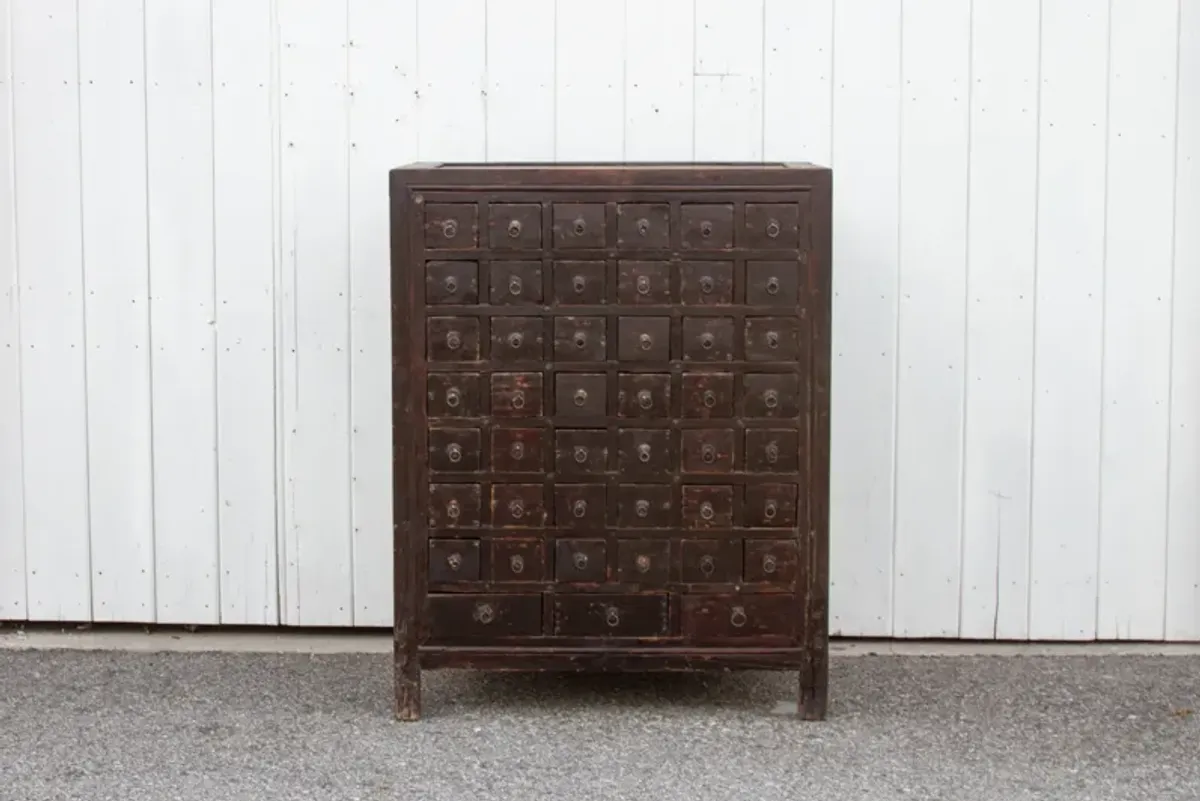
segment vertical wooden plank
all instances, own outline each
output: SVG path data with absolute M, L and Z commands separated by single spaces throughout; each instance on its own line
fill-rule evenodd
M 486 158 L 490 161 L 532 161 L 552 159 L 554 150 L 555 117 L 554 106 L 555 78 L 555 0 L 486 0 Z
M 625 61 L 625 19 L 621 9 L 598 14 L 596 4 L 587 0 L 556 0 L 556 64 L 555 155 L 561 161 L 621 160 L 624 156 L 625 85 L 622 78 Z
M 483 161 L 487 152 L 487 130 L 485 100 L 486 46 L 486 15 L 485 0 L 420 0 L 418 16 L 419 133 L 420 159 L 428 161 Z
M 723 0 L 695 0 L 695 84 L 695 159 L 700 160 L 735 161 L 760 161 L 763 155 L 763 0 L 744 0 L 734 3 Z
M 351 101 L 349 123 L 351 334 L 351 406 L 354 622 L 358 626 L 391 626 L 393 617 L 392 520 L 391 328 L 388 170 L 417 159 L 417 130 L 414 118 L 417 40 L 417 0 L 350 0 L 349 15 Z
M 831 403 L 831 537 L 830 628 L 833 635 L 886 636 L 891 633 L 893 574 L 893 534 L 897 283 L 898 279 L 901 0 L 875 0 L 867 13 L 853 15 L 853 23 L 837 24 L 834 34 L 833 176 L 833 251 L 837 266 L 833 273 Z
M 275 624 L 279 622 L 276 548 L 274 278 L 276 236 L 274 155 L 276 147 L 276 114 L 273 67 L 275 33 L 270 0 L 213 0 L 213 145 L 214 238 L 216 300 L 217 438 L 220 551 L 220 620 L 226 624 Z
M 1100 408 L 1103 329 L 1105 197 L 1105 160 L 1109 22 L 1103 5 L 1084 6 L 1072 0 L 1043 0 L 1039 132 L 1037 287 L 1035 303 L 1034 439 L 1030 537 L 1030 638 L 1056 640 L 1090 639 L 1096 634 L 1096 576 L 1099 521 Z
M 1178 7 L 1175 2 L 1142 3 L 1135 0 L 1112 0 L 1110 38 L 1107 220 L 1104 258 L 1105 268 L 1099 586 L 1097 637 L 1103 639 L 1161 639 L 1164 630 L 1167 529 L 1171 348 L 1171 297 L 1175 160 L 1176 55 Z
M 216 313 L 214 292 L 211 13 L 209 0 L 146 0 L 147 137 L 149 189 L 149 218 L 157 619 L 164 623 L 218 623 L 220 604 L 216 437 Z
M 12 9 L 12 43 L 15 162 L 17 169 L 17 258 L 21 267 L 20 316 L 22 420 L 23 426 L 28 617 L 33 620 L 90 620 L 91 602 L 88 485 L 85 306 L 83 284 L 77 20 L 75 0 L 17 0 Z
M 279 34 L 281 39 L 282 129 L 284 368 L 283 372 L 285 460 L 286 623 L 296 625 L 350 625 L 353 619 L 353 541 L 351 531 L 350 454 L 349 262 L 348 198 L 347 2 L 314 1 L 279 5 Z M 431 45 L 430 50 L 455 50 Z
M 690 160 L 692 155 L 694 125 L 693 112 L 693 38 L 679 33 L 693 30 L 694 0 L 663 0 L 654 4 L 625 0 L 625 102 L 624 157 L 631 161 Z
M 971 136 L 968 253 L 967 354 L 964 471 L 961 636 L 974 639 L 1025 638 L 1028 624 L 1029 489 L 1032 456 L 1033 308 L 1035 289 L 1039 39 L 1039 0 L 1014 0 L 1005 4 L 975 3 L 972 24 Z
M 96 621 L 151 622 L 155 620 L 154 517 L 151 428 L 150 344 L 147 233 L 144 9 L 142 0 L 119 0 L 115 3 L 78 5 L 84 276 L 87 310 L 87 396 L 93 616 Z
M 1181 1 L 1179 21 L 1175 153 L 1174 266 L 1172 330 L 1172 359 L 1166 609 L 1166 638 L 1172 640 L 1200 640 L 1200 517 L 1200 382 L 1200 363 L 1194 343 L 1200 342 L 1200 225 L 1195 224 L 1200 218 L 1200 5 Z
M 901 138 L 899 360 L 897 395 L 895 636 L 953 637 L 958 634 L 961 575 L 963 421 L 966 347 L 965 333 L 970 66 L 970 4 L 957 0 L 905 4 L 903 23 L 903 93 Z
M 764 16 L 764 73 L 763 108 L 764 157 L 769 160 L 806 161 L 828 165 L 832 155 L 833 45 L 835 0 L 766 0 Z M 851 11 L 844 16 L 843 24 L 858 26 L 860 17 Z
M 22 620 L 27 617 L 26 585 L 21 384 L 20 281 L 17 258 L 16 223 L 16 167 L 14 141 L 12 35 L 13 29 L 12 0 L 0 0 L 0 20 L 3 24 L 0 34 L 0 619 Z

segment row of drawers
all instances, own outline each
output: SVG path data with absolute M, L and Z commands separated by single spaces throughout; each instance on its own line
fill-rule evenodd
M 508 538 L 487 540 L 432 538 L 428 545 L 428 577 L 431 584 L 453 584 L 483 581 L 537 583 L 542 582 L 637 585 L 644 587 L 658 587 L 676 584 L 735 584 L 792 585 L 800 571 L 797 540 L 777 538 L 663 539 L 618 539 L 612 546 L 605 538 L 560 538 L 549 542 L 533 538 Z
M 608 319 L 601 316 L 496 316 L 489 318 L 461 316 L 432 316 L 427 319 L 426 357 L 432 362 L 473 362 L 483 358 L 482 341 L 489 340 L 488 359 L 498 363 L 532 362 L 551 358 L 560 363 L 602 362 L 608 360 Z M 672 343 L 670 316 L 641 316 L 621 316 L 617 321 L 616 358 L 629 362 L 660 362 L 678 359 L 686 362 L 717 363 L 739 360 L 767 362 L 794 361 L 802 354 L 799 317 L 746 316 L 738 337 L 734 317 L 683 317 L 678 343 Z
M 681 203 L 677 236 L 672 236 L 670 204 L 664 203 L 617 203 L 615 227 L 609 224 L 605 203 L 550 203 L 549 218 L 544 220 L 541 203 L 491 203 L 486 206 L 486 231 L 481 237 L 479 205 L 468 203 L 429 203 L 425 205 L 424 238 L 425 248 L 456 250 L 485 246 L 495 250 L 537 250 L 545 246 L 560 249 L 593 249 L 613 246 L 634 249 L 664 249 L 674 247 L 695 250 L 721 250 L 735 247 L 795 249 L 808 240 L 806 223 L 803 227 L 799 203 L 745 203 L 742 225 L 735 227 L 735 211 L 733 203 Z M 550 227 L 549 239 L 543 235 L 546 224 Z
M 741 288 L 736 286 L 733 260 L 682 261 L 676 264 L 665 260 L 617 260 L 615 281 L 610 287 L 606 262 L 598 260 L 560 260 L 553 263 L 549 292 L 555 306 L 600 305 L 613 301 L 628 306 L 679 304 L 686 306 L 723 306 L 741 302 L 751 306 L 794 307 L 800 299 L 800 260 L 747 260 Z M 493 306 L 539 305 L 546 302 L 547 290 L 542 261 L 522 260 L 493 261 L 483 276 L 488 279 L 487 300 Z M 479 262 L 471 260 L 432 260 L 426 263 L 425 303 L 431 305 L 475 305 L 481 301 Z
M 782 594 L 719 596 L 658 594 L 618 595 L 581 594 L 552 596 L 548 605 L 540 594 L 485 595 L 433 594 L 426 597 L 425 609 L 428 632 L 432 641 L 544 637 L 664 638 L 683 635 L 692 644 L 756 639 L 794 640 L 799 614 L 794 596 Z M 672 603 L 678 603 L 678 616 L 672 614 Z
M 797 483 L 771 482 L 737 485 L 618 484 L 613 504 L 609 505 L 609 485 L 598 483 L 556 483 L 552 485 L 497 482 L 491 484 L 487 520 L 493 528 L 534 528 L 555 527 L 564 529 L 661 528 L 676 526 L 697 530 L 725 529 L 737 526 L 754 528 L 793 527 L 797 525 L 800 498 Z M 429 523 L 432 528 L 467 528 L 483 524 L 482 489 L 478 483 L 446 483 L 429 485 Z

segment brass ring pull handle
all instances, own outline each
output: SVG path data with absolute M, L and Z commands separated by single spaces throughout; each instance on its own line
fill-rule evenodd
M 577 349 L 583 349 L 587 343 L 587 337 L 585 333 L 581 332 L 577 332 L 573 338 L 574 343 Z
M 710 333 L 703 333 L 700 338 L 700 343 L 703 349 L 708 350 L 712 349 L 715 343 L 715 337 Z
M 711 502 L 704 501 L 700 507 L 700 514 L 701 518 L 707 521 L 711 521 L 715 515 L 715 511 Z
M 762 565 L 763 572 L 767 574 L 773 574 L 777 568 L 777 561 L 775 556 L 771 554 L 767 554 L 763 556 Z
M 523 573 L 524 567 L 524 561 L 522 555 L 512 555 L 509 560 L 510 570 L 513 574 L 519 574 Z
M 580 571 L 584 570 L 587 566 L 588 562 L 588 558 L 586 554 L 581 552 L 576 552 L 573 556 L 573 564 L 576 569 Z
M 445 401 L 448 408 L 457 408 L 461 401 L 461 394 L 458 389 L 452 388 L 447 391 Z
M 730 624 L 736 628 L 741 628 L 747 623 L 747 617 L 743 606 L 736 606 L 732 608 L 730 619 Z
M 642 350 L 650 350 L 653 345 L 653 341 L 651 335 L 644 333 L 639 336 L 639 345 Z
M 711 236 L 713 232 L 713 224 L 709 221 L 702 221 L 700 225 L 700 232 L 702 237 L 707 238 Z
M 458 331 L 449 331 L 446 336 L 446 344 L 449 349 L 454 350 L 458 350 L 462 345 L 462 338 Z
M 641 554 L 636 557 L 635 563 L 637 570 L 641 573 L 647 573 L 651 566 L 651 560 L 649 556 L 645 554 Z
M 710 555 L 706 554 L 701 557 L 699 562 L 699 566 L 702 573 L 706 578 L 712 575 L 715 569 L 715 559 Z
M 518 276 L 512 276 L 510 278 L 508 286 L 510 294 L 516 296 L 521 294 L 523 287 L 522 279 Z
M 638 403 L 642 409 L 649 410 L 653 404 L 653 398 L 652 393 L 648 390 L 643 389 L 637 393 Z
M 766 446 L 765 453 L 767 462 L 773 464 L 777 462 L 779 457 L 779 447 L 775 442 L 771 442 Z
M 578 500 L 573 504 L 572 511 L 575 518 L 583 518 L 587 512 L 587 503 L 583 500 Z
M 507 340 L 510 347 L 516 349 L 522 345 L 523 341 L 523 337 L 521 333 L 514 332 L 508 336 Z
M 711 464 L 715 462 L 716 458 L 716 450 L 714 446 L 710 444 L 703 445 L 701 450 L 702 460 L 707 464 Z
M 485 625 L 489 624 L 494 620 L 495 614 L 492 606 L 487 603 L 479 603 L 475 608 L 473 616 L 476 621 Z
M 452 293 L 457 292 L 458 284 L 456 278 L 453 276 L 447 276 L 444 281 L 444 286 L 447 292 Z
M 586 221 L 582 218 L 576 218 L 573 223 L 573 231 L 576 236 L 582 236 L 586 230 Z
M 446 515 L 452 520 L 457 520 L 461 514 L 461 507 L 457 500 L 451 499 L 446 506 Z
M 447 446 L 446 451 L 447 456 L 450 462 L 457 463 L 461 461 L 463 457 L 462 447 L 458 443 L 453 443 Z
M 606 623 L 610 628 L 614 628 L 619 625 L 620 619 L 619 610 L 613 606 L 608 606 L 606 614 Z
M 766 284 L 766 290 L 768 294 L 773 295 L 778 294 L 780 287 L 780 283 L 777 277 L 770 277 Z
M 524 444 L 520 442 L 514 442 L 510 447 L 510 454 L 513 459 L 521 460 L 525 454 Z
M 766 343 L 768 347 L 774 349 L 778 347 L 780 338 L 778 332 L 768 332 L 766 335 Z
M 518 500 L 511 501 L 508 507 L 511 518 L 519 520 L 524 516 L 524 506 L 522 501 Z
M 638 518 L 644 518 L 648 517 L 650 506 L 649 502 L 645 500 L 638 500 L 635 505 L 635 513 Z
M 769 521 L 774 519 L 776 517 L 778 510 L 777 504 L 773 501 L 767 501 L 764 507 L 764 518 Z
M 462 566 L 462 556 L 457 553 L 453 553 L 448 555 L 446 561 L 451 570 L 456 571 Z
M 574 292 L 577 294 L 582 294 L 585 290 L 586 286 L 586 282 L 583 276 L 578 275 L 574 276 L 572 284 Z
M 711 390 L 706 390 L 703 394 L 702 400 L 705 407 L 710 409 L 714 407 L 717 399 L 715 393 Z
M 519 390 L 514 393 L 511 403 L 513 408 L 518 410 L 524 408 L 525 404 L 525 399 L 523 391 Z
M 644 236 L 649 232 L 650 224 L 646 218 L 641 218 L 636 221 L 636 229 L 639 235 Z
M 574 461 L 579 464 L 585 464 L 588 458 L 588 448 L 583 446 L 576 446 L 573 451 Z
M 452 239 L 456 236 L 458 227 L 456 220 L 446 220 L 442 222 L 441 228 L 444 238 L 448 239 Z
M 644 443 L 637 446 L 638 460 L 643 463 L 648 463 L 651 457 L 650 446 Z
M 781 232 L 781 227 L 778 221 L 774 219 L 770 219 L 765 228 L 766 235 L 772 239 L 777 238 Z
M 714 282 L 712 277 L 708 276 L 705 276 L 700 279 L 700 288 L 703 294 L 711 294 L 714 288 Z
M 777 391 L 773 390 L 767 390 L 764 394 L 764 403 L 767 408 L 773 409 L 778 406 L 779 399 Z
M 648 295 L 650 291 L 650 281 L 648 277 L 643 275 L 644 276 L 638 276 L 636 282 L 636 289 L 639 294 L 644 295 Z
M 573 399 L 574 405 L 578 407 L 584 406 L 587 400 L 587 392 L 582 389 L 578 389 L 574 394 Z
M 522 223 L 518 220 L 512 220 L 508 225 L 507 229 L 509 237 L 514 239 L 520 236 L 522 229 Z

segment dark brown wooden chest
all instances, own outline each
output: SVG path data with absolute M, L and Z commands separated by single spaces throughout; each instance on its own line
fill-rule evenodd
M 812 165 L 412 165 L 391 171 L 391 199 L 395 504 L 395 714 L 406 721 L 420 718 L 421 668 L 584 670 L 790 669 L 800 672 L 798 713 L 808 719 L 823 719 L 826 709 L 830 323 L 830 170 Z

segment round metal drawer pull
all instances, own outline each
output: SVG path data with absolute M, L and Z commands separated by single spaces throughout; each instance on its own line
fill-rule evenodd
M 702 237 L 707 238 L 711 236 L 713 232 L 713 224 L 709 221 L 702 221 L 700 227 L 700 232 Z
M 513 459 L 521 460 L 525 454 L 524 444 L 520 442 L 514 442 L 510 447 L 510 454 Z
M 777 568 L 777 561 L 774 555 L 768 554 L 763 556 L 762 565 L 763 572 L 767 574 L 773 574 Z
M 582 389 L 578 389 L 574 394 L 573 401 L 575 406 L 580 407 L 584 406 L 587 400 L 587 392 Z
M 485 625 L 489 624 L 494 620 L 495 614 L 492 606 L 486 603 L 482 603 L 475 606 L 474 619 L 478 622 Z
M 641 408 L 647 410 L 651 408 L 653 404 L 653 397 L 651 391 L 642 389 L 637 393 L 638 403 Z
M 773 295 L 778 294 L 780 287 L 780 283 L 777 277 L 770 277 L 766 284 L 766 290 L 768 294 Z
M 572 511 L 575 518 L 583 518 L 587 512 L 587 503 L 583 500 L 578 500 L 573 504 Z
M 518 220 L 512 220 L 508 225 L 507 230 L 510 238 L 516 238 L 520 236 L 522 229 L 522 223 Z
M 639 235 L 644 236 L 649 232 L 650 224 L 646 218 L 639 218 L 636 223 L 636 228 Z
M 715 563 L 714 558 L 710 555 L 706 554 L 701 557 L 699 564 L 700 570 L 705 577 L 711 576 L 715 569 Z
M 643 275 L 644 276 L 638 276 L 636 282 L 636 288 L 638 293 L 642 295 L 648 295 L 650 291 L 650 281 L 648 277 Z
M 508 286 L 510 294 L 516 296 L 521 294 L 523 287 L 522 279 L 518 276 L 512 276 L 510 278 Z
M 708 350 L 712 349 L 715 343 L 715 337 L 710 333 L 706 333 L 700 336 L 700 343 L 703 349 Z
M 452 276 L 447 276 L 444 281 L 444 286 L 447 292 L 452 293 L 457 292 L 458 284 L 456 278 Z
M 576 446 L 573 453 L 575 462 L 579 464 L 584 464 L 588 459 L 588 448 L 583 446 Z
M 703 394 L 703 405 L 707 408 L 714 408 L 717 399 L 714 392 L 710 390 L 706 390 Z
M 776 517 L 778 509 L 777 504 L 773 501 L 768 501 L 765 505 L 763 514 L 765 519 L 769 521 L 774 519 Z
M 636 558 L 635 562 L 637 570 L 641 573 L 647 573 L 651 566 L 651 560 L 649 556 L 644 554 L 640 554 Z
M 522 409 L 525 405 L 525 399 L 523 391 L 518 390 L 514 393 L 511 404 L 514 409 Z
M 714 446 L 710 444 L 706 444 L 702 446 L 701 453 L 702 460 L 707 464 L 711 464 L 715 462 L 716 458 L 716 450 Z
M 700 279 L 700 288 L 703 294 L 711 294 L 714 288 L 714 281 L 712 277 L 709 276 L 705 276 Z
M 645 518 L 649 516 L 650 506 L 649 502 L 645 500 L 638 500 L 635 505 L 635 513 L 638 518 Z
M 521 519 L 524 514 L 524 506 L 520 500 L 510 502 L 509 507 L 508 505 L 510 515 L 514 519 Z
M 741 628 L 747 623 L 747 617 L 743 606 L 736 606 L 732 608 L 730 619 L 730 624 L 736 628 Z
M 588 558 L 586 554 L 581 552 L 576 552 L 573 556 L 573 564 L 576 569 L 582 571 L 587 567 L 588 562 Z
M 642 350 L 650 350 L 653 345 L 653 341 L 651 335 L 643 333 L 639 337 L 639 345 Z
M 637 448 L 638 460 L 643 463 L 649 463 L 651 456 L 651 452 L 649 444 L 640 444 Z
M 452 350 L 458 350 L 462 345 L 462 336 L 456 331 L 451 331 L 447 333 L 445 341 L 448 348 Z
M 446 453 L 449 459 L 453 463 L 457 463 L 461 461 L 463 457 L 463 452 L 461 446 L 455 443 L 447 446 Z
M 587 337 L 585 333 L 581 332 L 577 332 L 573 338 L 574 343 L 578 350 L 586 347 L 587 341 Z
M 771 442 L 766 446 L 765 453 L 767 462 L 773 464 L 777 462 L 779 457 L 779 448 L 775 442 Z
M 457 233 L 457 222 L 453 220 L 444 220 L 441 227 L 444 238 L 451 239 L 455 237 Z
M 781 227 L 778 221 L 774 219 L 770 219 L 765 228 L 766 233 L 768 237 L 773 239 L 778 237 L 781 232 Z
M 515 349 L 519 348 L 523 342 L 523 336 L 519 333 L 511 333 L 507 339 L 509 346 Z
M 619 610 L 615 607 L 609 606 L 606 613 L 606 622 L 609 627 L 615 627 L 619 625 L 620 619 Z
M 766 343 L 768 347 L 773 349 L 778 347 L 779 343 L 779 334 L 776 332 L 768 332 L 766 335 Z
M 574 276 L 572 284 L 574 292 L 577 294 L 582 294 L 586 288 L 586 279 L 582 276 L 578 275 Z
M 451 570 L 457 571 L 462 566 L 462 556 L 457 553 L 448 554 L 446 561 Z
M 701 504 L 700 511 L 700 517 L 707 521 L 711 521 L 715 515 L 715 511 L 713 505 L 709 502 L 706 501 Z
M 450 500 L 446 506 L 446 515 L 452 520 L 456 520 L 460 517 L 461 511 L 460 504 L 455 500 Z
M 524 561 L 522 555 L 512 555 L 509 561 L 510 567 L 510 571 L 514 574 L 519 574 L 523 573 L 524 567 Z
M 576 236 L 582 236 L 586 230 L 586 221 L 582 218 L 576 218 L 573 223 L 573 231 Z
M 778 393 L 774 390 L 767 390 L 764 394 L 764 403 L 766 407 L 772 409 L 777 407 L 779 402 Z
M 445 401 L 448 408 L 456 408 L 460 405 L 461 399 L 461 393 L 456 388 L 452 388 L 447 391 Z

